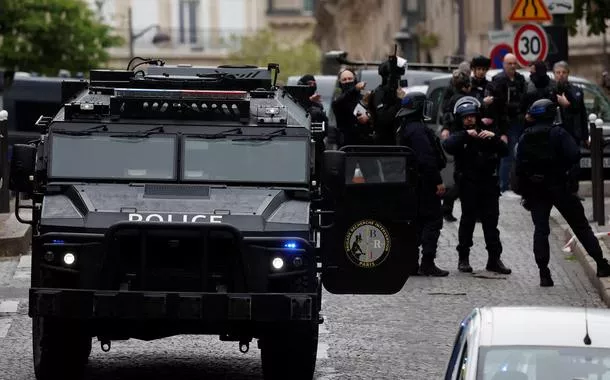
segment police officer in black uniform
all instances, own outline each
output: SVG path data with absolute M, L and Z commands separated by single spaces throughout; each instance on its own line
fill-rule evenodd
M 375 131 L 375 143 L 381 145 L 394 145 L 396 141 L 396 131 L 398 127 L 395 117 L 401 106 L 401 100 L 398 96 L 397 92 L 401 75 L 405 74 L 405 67 L 393 67 L 388 59 L 378 67 L 378 74 L 382 77 L 382 82 L 378 87 L 374 89 L 370 95 L 368 107 Z
M 550 252 L 548 237 L 550 232 L 549 219 L 551 208 L 555 206 L 567 222 L 588 253 L 597 262 L 597 277 L 610 277 L 610 266 L 604 257 L 598 241 L 593 232 L 585 215 L 583 206 L 577 197 L 570 190 L 567 181 L 571 167 L 579 160 L 579 149 L 573 138 L 562 128 L 557 126 L 561 123 L 557 119 L 557 105 L 548 99 L 542 99 L 533 103 L 526 116 L 532 125 L 527 128 L 518 142 L 516 156 L 516 190 L 522 197 L 522 205 L 531 212 L 534 225 L 533 251 L 540 275 L 540 286 L 553 286 L 554 282 L 548 267 Z
M 446 151 L 450 154 L 454 155 L 456 172 L 460 191 L 459 196 L 462 207 L 462 213 L 458 233 L 459 242 L 457 248 L 459 257 L 458 270 L 462 272 L 473 272 L 469 259 L 470 249 L 474 243 L 472 239 L 477 217 L 481 220 L 488 255 L 487 270 L 503 274 L 510 274 L 511 270 L 504 265 L 500 258 L 502 251 L 502 246 L 497 226 L 499 217 L 499 185 L 498 170 L 500 158 L 508 155 L 508 148 L 507 143 L 503 141 L 495 128 L 483 124 L 479 107 L 473 98 L 473 102 L 458 103 L 454 118 L 461 124 L 461 130 L 455 132 L 443 143 Z
M 406 95 L 401 102 L 402 106 L 396 116 L 399 126 L 397 136 L 398 144 L 409 147 L 414 150 L 418 166 L 418 170 L 421 176 L 418 182 L 418 237 L 422 250 L 421 266 L 419 263 L 419 257 L 416 257 L 411 269 L 411 274 L 417 274 L 440 277 L 447 276 L 450 272 L 438 268 L 435 263 L 436 253 L 443 222 L 440 199 L 445 190 L 441 176 L 434 144 L 431 138 L 435 134 L 424 124 L 425 109 L 428 102 L 425 94 L 418 92 L 413 92 Z
M 453 111 L 455 105 L 458 100 L 465 96 L 470 96 L 472 92 L 472 84 L 470 74 L 460 70 L 454 70 L 451 82 L 452 89 L 451 97 L 442 103 L 443 111 L 443 127 L 441 131 L 441 139 L 445 140 L 449 137 L 450 133 L 458 128 L 454 120 Z M 454 185 L 444 194 L 442 208 L 444 219 L 449 222 L 458 221 L 453 214 L 454 204 L 459 195 L 459 185 L 454 174 Z

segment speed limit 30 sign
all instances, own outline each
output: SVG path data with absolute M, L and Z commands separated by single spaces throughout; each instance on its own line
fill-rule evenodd
M 548 53 L 549 47 L 546 31 L 540 26 L 536 24 L 527 24 L 520 27 L 515 34 L 513 45 L 513 51 L 519 63 L 523 66 L 528 66 L 534 62 L 540 60 L 545 60 Z

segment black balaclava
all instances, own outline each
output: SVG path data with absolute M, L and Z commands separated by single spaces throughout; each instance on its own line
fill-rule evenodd
M 309 85 L 309 83 L 307 82 L 313 81 L 314 83 L 313 87 L 315 92 L 316 89 L 317 91 L 317 86 L 315 83 L 315 78 L 313 75 L 307 74 L 306 74 L 299 79 L 298 84 L 301 85 Z
M 530 78 L 536 87 L 537 88 L 544 88 L 548 86 L 550 82 L 550 78 L 548 77 L 547 72 L 546 64 L 543 62 L 535 62 L 534 67 L 535 68 L 534 72 L 530 74 Z
M 352 71 L 348 69 L 345 70 L 341 72 L 347 71 L 351 72 L 353 74 L 354 80 L 350 82 L 342 83 L 339 84 L 339 86 L 343 92 L 345 92 L 355 87 L 357 79 L 356 76 L 356 74 Z

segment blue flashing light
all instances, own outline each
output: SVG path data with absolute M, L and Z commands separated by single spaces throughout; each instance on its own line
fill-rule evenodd
M 55 244 L 65 244 L 65 241 L 63 240 L 54 239 L 53 241 L 52 239 L 52 243 Z
M 283 247 L 289 249 L 296 249 L 297 247 L 297 243 L 293 241 L 288 241 L 284 243 Z

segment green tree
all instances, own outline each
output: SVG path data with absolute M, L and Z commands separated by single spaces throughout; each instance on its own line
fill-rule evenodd
M 588 26 L 588 35 L 597 35 L 604 34 L 607 28 L 606 21 L 610 19 L 610 1 L 606 0 L 575 0 L 574 4 L 575 6 L 574 13 L 567 16 L 566 19 L 571 35 L 575 35 L 577 31 L 576 26 L 577 21 L 584 17 Z
M 280 73 L 278 77 L 278 81 L 285 82 L 290 75 L 317 74 L 320 72 L 321 54 L 317 45 L 311 41 L 306 41 L 298 45 L 292 44 L 288 41 L 284 41 L 278 38 L 276 33 L 268 29 L 264 29 L 251 36 L 232 37 L 232 45 L 235 47 L 228 57 L 227 64 L 249 64 L 266 67 L 268 63 L 278 63 L 280 66 Z
M 100 23 L 96 15 L 83 0 L 0 0 L 4 9 L 0 14 L 0 67 L 23 71 L 33 71 L 48 75 L 56 75 L 61 68 L 73 71 L 87 71 L 92 68 L 103 66 L 108 61 L 109 55 L 105 49 L 123 44 L 123 39 L 112 34 L 111 27 Z

